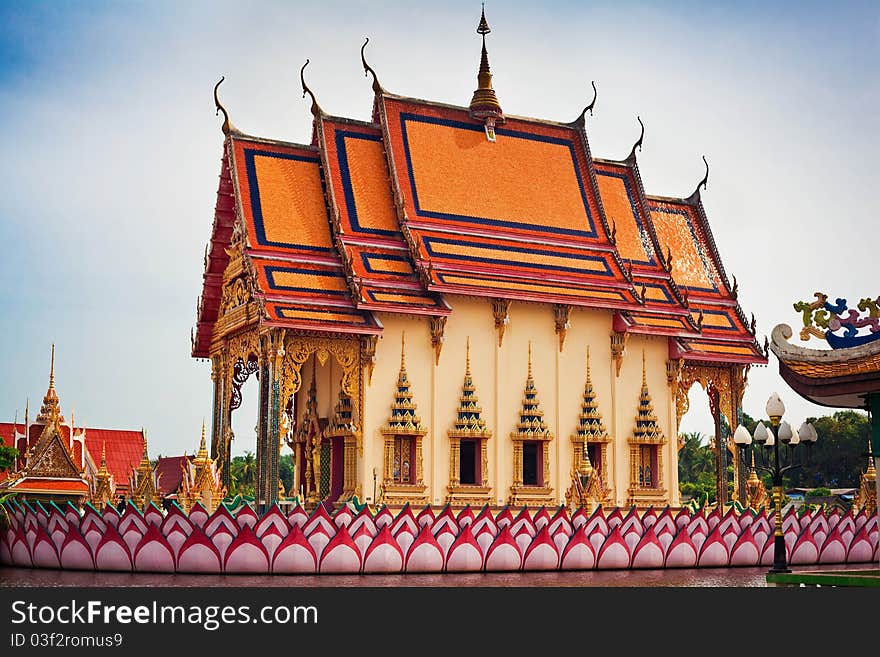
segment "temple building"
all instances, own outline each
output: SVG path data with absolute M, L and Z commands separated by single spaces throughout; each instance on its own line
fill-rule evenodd
M 192 356 L 211 360 L 214 391 L 211 453 L 224 467 L 230 459 L 233 414 L 247 390 L 257 390 L 257 498 L 262 504 L 277 500 L 280 449 L 287 444 L 295 453 L 295 485 L 311 504 L 350 498 L 388 503 L 557 505 L 584 489 L 611 505 L 679 504 L 676 435 L 693 383 L 706 387 L 718 427 L 723 414 L 735 425 L 750 365 L 766 363 L 766 349 L 755 341 L 755 321 L 746 319 L 716 247 L 700 193 L 709 175 L 685 198 L 646 194 L 636 157 L 642 137 L 624 159 L 599 159 L 591 154 L 586 123 L 596 98 L 570 123 L 505 114 L 492 82 L 486 38 L 490 27 L 482 15 L 478 29 L 482 42 L 476 89 L 467 107 L 411 98 L 386 91 L 361 51 L 363 69 L 372 77 L 372 121 L 359 121 L 325 113 L 301 72 L 303 95 L 310 95 L 314 137 L 309 145 L 247 135 L 236 128 L 213 90 L 224 136 L 218 191 L 192 342 Z
M 61 502 L 68 501 L 78 504 L 89 502 L 100 508 L 107 502 L 115 505 L 120 496 L 129 496 L 133 491 L 131 477 L 141 459 L 146 453 L 146 436 L 144 430 L 136 431 L 84 428 L 75 425 L 73 415 L 68 422 L 62 414 L 59 398 L 55 386 L 53 344 L 48 388 L 39 413 L 32 422 L 26 407 L 24 422 L 0 423 L 0 433 L 5 443 L 18 448 L 18 456 L 11 472 L 0 475 L 0 494 L 15 493 L 23 499 Z

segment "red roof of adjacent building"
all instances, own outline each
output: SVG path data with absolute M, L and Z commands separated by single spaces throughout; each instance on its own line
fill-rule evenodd
M 192 460 L 193 456 L 175 456 L 173 457 L 163 457 L 159 458 L 157 463 L 156 472 L 159 477 L 159 490 L 165 495 L 176 493 L 179 487 L 183 477 L 183 466 L 186 460 Z
M 142 430 L 118 430 L 86 428 L 85 432 L 87 449 L 96 467 L 100 467 L 102 450 L 102 445 L 106 445 L 106 462 L 108 471 L 113 475 L 116 486 L 127 488 L 131 472 L 136 469 L 144 453 L 144 438 Z
M 113 475 L 117 487 L 128 488 L 130 472 L 135 469 L 142 457 L 144 448 L 144 439 L 142 431 L 118 430 L 107 429 L 85 428 L 86 448 L 95 466 L 100 468 L 102 445 L 106 445 L 106 461 L 109 472 Z M 13 423 L 0 422 L 0 435 L 6 445 L 11 444 L 11 438 L 13 430 Z M 18 433 L 23 434 L 25 427 L 20 423 L 15 427 Z M 8 473 L 0 473 L 0 482 L 8 477 Z M 82 429 L 78 426 L 73 433 L 78 434 Z

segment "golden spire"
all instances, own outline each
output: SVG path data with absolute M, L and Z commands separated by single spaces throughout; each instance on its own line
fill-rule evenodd
M 24 419 L 25 427 L 25 431 L 27 434 L 27 427 L 29 423 L 29 397 L 26 397 L 26 406 Z
M 99 474 L 107 473 L 106 462 L 106 441 L 102 441 L 102 445 L 101 462 L 100 467 Z
M 572 441 L 581 442 L 585 445 L 591 442 L 608 442 L 609 438 L 600 412 L 591 380 L 589 347 L 588 346 L 586 362 L 586 380 L 582 398 L 581 412 L 579 416 L 579 421 L 576 434 L 572 437 Z
M 54 358 L 55 346 L 52 342 L 51 353 L 50 375 L 49 382 L 49 390 L 53 392 L 55 388 L 54 375 Z
M 484 6 L 477 31 L 482 37 L 482 43 L 481 60 L 478 75 L 478 87 L 474 92 L 469 108 L 471 118 L 485 120 L 488 138 L 494 141 L 494 124 L 504 122 L 503 112 L 492 85 L 492 76 L 489 65 L 486 44 L 486 35 L 491 31 L 485 17 Z
M 754 450 L 752 450 L 751 457 L 751 470 L 750 475 L 748 481 L 749 484 L 758 484 L 758 479 L 756 473 L 755 463 Z
M 402 332 L 401 337 L 401 364 L 400 368 L 401 372 L 406 372 L 405 359 L 405 332 Z
M 491 437 L 491 430 L 487 427 L 486 422 L 482 415 L 482 409 L 479 402 L 470 367 L 469 346 L 469 335 L 466 340 L 466 371 L 464 377 L 456 421 L 453 429 L 449 432 L 449 436 L 464 437 Z
M 204 454 L 205 457 L 207 457 L 206 436 L 206 424 L 203 416 L 203 421 L 202 425 L 200 445 L 198 455 L 200 458 Z
M 590 354 L 590 348 L 588 344 L 586 354 L 586 385 L 591 386 L 591 377 Z
M 148 446 L 147 439 L 147 435 L 143 427 L 141 431 L 143 437 L 144 443 L 144 450 L 142 458 L 141 465 L 145 464 L 149 467 Z
M 641 393 L 639 398 L 638 413 L 636 419 L 636 423 L 631 442 L 642 443 L 642 442 L 657 443 L 665 442 L 665 438 L 654 411 L 652 400 L 648 387 L 646 377 L 646 360 L 645 351 L 643 348 L 643 376 Z
M 49 386 L 43 400 L 43 404 L 37 418 L 37 422 L 46 423 L 52 419 L 58 419 L 61 423 L 65 420 L 60 414 L 59 401 L 57 393 L 55 389 L 54 370 L 54 354 L 55 348 L 53 342 L 51 350 L 51 358 L 49 382 Z
M 874 458 L 872 446 L 872 442 L 869 438 L 868 443 L 868 468 L 865 474 L 867 478 L 868 477 L 875 479 L 876 477 L 876 469 L 874 463 Z
M 517 424 L 517 430 L 510 435 L 524 439 L 533 439 L 537 436 L 552 437 L 551 432 L 544 420 L 533 376 L 532 365 L 531 340 L 528 344 L 528 373 L 522 399 L 522 404 L 519 416 L 520 420 Z
M 590 461 L 588 448 L 587 447 L 587 443 L 584 443 L 582 454 L 582 458 L 578 468 L 578 474 L 584 477 L 587 477 L 591 475 L 593 470 L 592 465 Z
M 417 435 L 422 436 L 427 433 L 427 428 L 423 425 L 417 412 L 417 406 L 414 401 L 407 375 L 405 364 L 405 333 L 401 335 L 401 365 L 393 401 L 391 405 L 391 414 L 387 423 L 382 427 L 381 432 L 386 435 Z

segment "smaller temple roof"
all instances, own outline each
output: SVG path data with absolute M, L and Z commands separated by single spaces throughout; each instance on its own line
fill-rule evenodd
M 158 477 L 159 487 L 163 495 L 173 494 L 177 492 L 183 478 L 183 467 L 187 461 L 192 460 L 192 456 L 183 455 L 183 456 L 162 457 L 158 459 L 156 470 Z
M 144 445 L 144 437 L 143 430 L 120 430 L 85 428 L 85 435 L 86 447 L 95 464 L 99 466 L 102 446 L 106 446 L 106 462 L 108 471 L 113 475 L 117 487 L 127 488 L 128 481 L 131 473 L 137 466 L 143 453 Z

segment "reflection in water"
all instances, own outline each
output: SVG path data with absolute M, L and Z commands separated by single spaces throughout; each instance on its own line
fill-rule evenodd
M 728 587 L 765 587 L 767 567 L 743 568 L 592 571 L 429 574 L 367 575 L 216 575 L 127 573 L 0 568 L 0 586 L 27 587 L 83 586 L 122 587 L 171 586 L 189 587 L 202 586 L 264 587 L 476 587 Z M 821 570 L 820 566 L 809 570 Z

